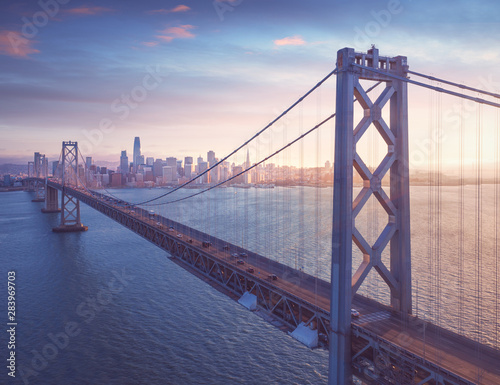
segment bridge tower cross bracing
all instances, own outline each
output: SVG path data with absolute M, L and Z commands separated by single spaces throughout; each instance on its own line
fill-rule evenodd
M 35 182 L 31 178 L 35 177 L 34 170 L 34 162 L 32 161 L 28 161 L 28 174 L 27 191 L 32 192 L 36 191 L 35 190 Z
M 53 232 L 73 232 L 86 231 L 88 227 L 82 225 L 80 215 L 80 202 L 78 199 L 67 193 L 67 189 L 72 188 L 74 189 L 79 187 L 78 170 L 78 146 L 77 142 L 66 142 L 62 141 L 62 174 L 61 209 L 61 223 L 59 227 L 53 228 Z
M 45 154 L 40 154 L 39 152 L 35 152 L 34 157 L 34 177 L 43 179 L 47 177 L 48 173 L 48 165 L 46 159 Z M 45 202 L 45 183 L 41 181 L 37 180 L 35 183 L 35 199 L 31 200 L 34 202 Z
M 407 83 L 354 66 L 356 64 L 373 68 L 406 78 L 408 69 L 406 57 L 380 57 L 377 49 L 373 47 L 365 53 L 357 53 L 350 47 L 338 51 L 337 60 L 336 120 L 335 139 L 334 188 L 332 243 L 331 308 L 331 335 L 330 340 L 329 385 L 351 384 L 352 378 L 351 337 L 351 300 L 373 267 L 390 289 L 391 307 L 405 318 L 412 312 L 411 293 L 411 265 L 408 148 L 408 118 Z M 356 218 L 372 194 L 387 213 L 388 219 L 387 224 L 374 244 L 370 245 L 356 227 Z M 371 171 L 355 149 L 363 135 L 372 124 L 387 144 L 387 152 L 380 164 Z M 371 101 L 359 80 L 385 83 L 385 88 L 375 101 Z M 355 198 L 353 190 L 353 172 L 354 168 L 363 180 L 363 187 Z M 358 248 L 363 256 L 362 262 L 353 275 L 352 257 L 353 247 Z M 354 101 L 355 97 L 363 110 L 362 119 L 354 125 Z M 388 245 L 390 252 L 390 266 L 384 265 L 381 255 Z M 390 123 L 385 122 L 382 113 L 383 107 L 390 108 Z M 382 180 L 389 173 L 389 196 L 385 191 Z

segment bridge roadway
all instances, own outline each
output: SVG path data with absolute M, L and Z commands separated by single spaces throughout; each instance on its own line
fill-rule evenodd
M 359 318 L 353 318 L 353 354 L 360 351 L 371 337 L 374 344 L 387 344 L 389 355 L 394 356 L 396 350 L 400 350 L 413 361 L 422 362 L 421 367 L 435 367 L 434 373 L 446 384 L 469 384 L 500 385 L 500 351 L 477 343 L 464 337 L 413 317 L 405 321 L 388 307 L 363 297 L 356 295 L 352 304 L 361 314 Z M 195 248 L 237 271 L 243 274 L 255 276 L 256 281 L 265 280 L 267 285 L 274 287 L 279 291 L 287 293 L 289 297 L 297 297 L 328 316 L 330 307 L 330 283 L 296 270 L 166 218 L 155 215 L 151 217 L 147 211 L 139 207 L 132 207 L 126 202 L 121 203 L 97 192 L 90 193 L 83 189 L 73 189 L 65 187 L 67 192 L 95 208 L 96 204 L 107 206 L 156 228 L 167 236 L 188 243 L 190 247 Z M 436 380 L 426 380 L 417 375 L 412 383 L 435 384 Z M 399 384 L 398 380 L 383 381 L 379 378 L 371 383 Z M 61 190 L 61 184 L 49 180 L 50 186 Z M 175 261 L 188 270 L 195 273 L 193 269 L 180 261 Z M 267 276 L 275 273 L 279 279 L 273 280 Z M 358 370 L 366 372 L 366 368 L 358 364 Z M 210 247 L 204 247 L 204 241 L 211 241 Z M 368 381 L 375 376 L 371 375 L 363 377 Z M 390 364 L 394 370 L 394 361 L 389 358 Z M 248 268 L 253 268 L 253 273 L 248 272 Z M 371 359 L 375 358 L 376 353 L 372 353 Z M 411 370 L 417 373 L 418 367 Z M 234 259 L 233 254 L 240 255 Z M 196 274 L 202 279 L 204 275 Z M 240 265 L 239 259 L 245 263 Z

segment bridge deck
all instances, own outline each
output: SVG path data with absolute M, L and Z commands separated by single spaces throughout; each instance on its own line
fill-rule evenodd
M 356 295 L 352 304 L 362 315 L 357 319 L 353 319 L 353 324 L 361 327 L 404 349 L 470 381 L 477 384 L 496 385 L 500 384 L 500 351 L 476 343 L 464 337 L 416 319 L 404 320 L 391 312 L 389 308 Z M 84 194 L 90 199 L 100 202 L 159 229 L 164 233 L 190 243 L 190 247 L 198 248 L 201 252 L 210 254 L 211 257 L 247 274 L 252 274 L 259 279 L 268 279 L 268 284 L 281 290 L 329 313 L 330 307 L 330 287 L 329 283 L 277 263 L 266 258 L 165 218 L 161 217 L 149 218 L 147 211 L 138 208 L 130 209 L 118 204 L 113 204 L 95 196 L 104 196 L 99 194 L 93 195 L 82 190 L 75 190 L 75 195 Z M 247 253 L 245 258 L 232 258 L 233 253 Z M 279 275 L 277 281 L 266 278 L 271 274 Z M 209 248 L 203 246 L 205 240 L 213 241 Z M 243 259 L 245 264 L 238 264 L 238 259 Z M 62 188 L 57 183 L 51 182 L 57 188 Z M 248 272 L 249 267 L 254 269 L 253 273 Z

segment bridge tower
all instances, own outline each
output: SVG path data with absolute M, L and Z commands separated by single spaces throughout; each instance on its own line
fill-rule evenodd
M 351 334 L 351 300 L 373 267 L 390 289 L 391 307 L 405 318 L 412 312 L 411 291 L 409 179 L 408 160 L 408 125 L 407 82 L 369 71 L 359 66 L 372 68 L 405 78 L 408 70 L 406 57 L 380 57 L 377 49 L 373 47 L 366 53 L 356 53 L 351 47 L 337 51 L 337 69 L 335 149 L 331 287 L 331 335 L 330 340 L 329 385 L 351 384 L 352 378 Z M 388 214 L 388 223 L 372 246 L 366 241 L 356 227 L 356 218 L 372 194 Z M 356 145 L 372 123 L 387 145 L 387 153 L 373 173 L 357 152 Z M 370 99 L 359 80 L 382 82 L 385 88 L 375 102 Z M 357 196 L 353 197 L 353 172 L 354 168 L 363 180 L 363 188 Z M 352 256 L 353 246 L 363 253 L 363 261 L 352 275 Z M 363 111 L 361 120 L 354 125 L 354 98 L 358 101 Z M 388 245 L 390 250 L 390 266 L 384 265 L 381 255 Z M 390 177 L 389 195 L 381 182 L 388 172 Z M 389 125 L 385 122 L 381 112 L 384 107 L 389 108 L 390 114 Z
M 32 192 L 36 191 L 35 190 L 35 182 L 30 178 L 34 178 L 35 177 L 34 172 L 34 162 L 32 161 L 28 161 L 28 176 L 27 187 L 27 191 Z
M 34 177 L 42 179 L 48 177 L 48 164 L 46 159 L 45 154 L 40 154 L 39 152 L 35 152 L 34 157 Z M 32 202 L 45 202 L 45 182 L 37 180 L 35 183 L 35 199 L 32 200 Z
M 86 231 L 89 227 L 81 225 L 80 214 L 80 203 L 78 199 L 67 193 L 67 189 L 72 188 L 76 188 L 79 186 L 78 177 L 78 147 L 77 142 L 66 142 L 62 141 L 62 174 L 61 211 L 61 226 L 52 229 L 55 232 L 75 232 Z

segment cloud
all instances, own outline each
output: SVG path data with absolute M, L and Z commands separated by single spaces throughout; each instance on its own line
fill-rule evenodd
M 191 8 L 185 5 L 179 5 L 171 9 L 164 9 L 152 10 L 145 13 L 152 14 L 166 14 L 171 13 L 186 12 L 190 10 Z
M 294 45 L 294 46 L 301 45 L 305 45 L 306 43 L 301 36 L 297 35 L 295 35 L 290 37 L 286 37 L 282 39 L 276 40 L 274 40 L 274 44 L 277 46 Z
M 157 43 L 159 42 L 142 42 L 141 44 L 148 47 L 153 47 L 159 44 Z
M 78 15 L 83 15 L 85 16 L 102 14 L 103 13 L 112 11 L 111 9 L 97 6 L 92 6 L 88 7 L 79 7 L 70 9 L 63 11 L 63 12 L 67 14 Z
M 175 39 L 180 38 L 193 38 L 196 36 L 188 30 L 195 29 L 195 26 L 189 25 L 182 25 L 177 27 L 169 27 L 163 30 L 157 32 L 161 33 L 155 37 L 159 39 L 168 42 L 170 42 Z
M 17 32 L 8 30 L 4 30 L 0 32 L 0 54 L 6 55 L 14 57 L 21 57 L 26 58 L 30 54 L 41 52 L 33 47 L 34 41 L 27 39 Z

